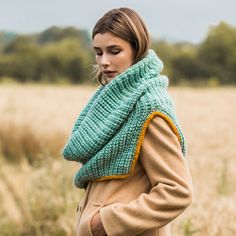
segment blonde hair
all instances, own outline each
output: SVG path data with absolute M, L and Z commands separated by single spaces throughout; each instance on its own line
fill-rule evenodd
M 115 36 L 121 38 L 126 41 L 130 43 L 134 53 L 133 64 L 137 63 L 140 60 L 146 55 L 150 46 L 150 36 L 147 28 L 143 21 L 136 11 L 132 9 L 123 7 L 121 8 L 113 9 L 104 14 L 98 21 L 94 27 L 92 33 L 92 39 L 94 39 L 95 35 L 99 33 L 103 33 L 110 32 Z M 98 66 L 95 66 L 94 70 L 95 72 L 95 78 L 103 85 L 102 81 L 106 80 Z

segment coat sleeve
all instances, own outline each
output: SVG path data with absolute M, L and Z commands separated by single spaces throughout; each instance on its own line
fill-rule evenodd
M 171 221 L 184 211 L 189 206 L 192 201 L 193 189 L 192 181 L 189 169 L 186 160 L 183 155 L 181 149 L 178 139 L 165 120 L 159 116 L 155 116 L 149 124 L 142 145 L 139 160 L 143 166 L 150 181 L 152 187 L 150 192 L 141 194 L 138 198 L 127 204 L 120 203 L 116 203 L 106 206 L 100 210 L 100 216 L 107 235 L 117 236 L 120 235 L 136 235 L 152 229 L 156 229 L 165 225 Z

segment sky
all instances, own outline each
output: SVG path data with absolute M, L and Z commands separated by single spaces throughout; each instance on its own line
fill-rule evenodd
M 147 26 L 152 36 L 157 39 L 165 39 L 171 41 L 188 41 L 194 43 L 199 43 L 206 37 L 209 27 L 217 25 L 221 21 L 225 21 L 232 25 L 236 26 L 236 0 L 146 0 L 71 0 L 0 0 L 0 30 L 12 31 L 18 33 L 29 33 L 40 32 L 51 26 L 59 26 L 63 27 L 70 26 L 74 26 L 80 29 L 86 29 L 91 33 L 93 27 L 99 18 L 107 11 L 111 9 L 124 6 L 133 8 L 140 14 Z

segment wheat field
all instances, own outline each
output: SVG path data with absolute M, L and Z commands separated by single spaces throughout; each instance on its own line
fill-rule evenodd
M 66 161 L 60 156 L 60 152 L 70 132 L 75 119 L 88 100 L 96 90 L 96 86 L 65 86 L 1 84 L 0 90 L 0 236 L 17 235 L 32 236 L 59 236 L 63 235 L 67 236 L 74 235 L 76 209 L 83 192 L 73 186 L 72 179 L 75 172 L 80 166 L 76 163 Z M 172 231 L 174 236 L 236 236 L 236 119 L 236 88 L 231 87 L 221 88 L 200 88 L 180 87 L 174 88 L 170 87 L 169 92 L 174 101 L 178 118 L 186 136 L 188 145 L 187 158 L 194 185 L 194 198 L 190 207 L 181 215 L 173 221 Z

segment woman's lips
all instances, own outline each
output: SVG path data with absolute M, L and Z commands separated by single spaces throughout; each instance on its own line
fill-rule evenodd
M 117 73 L 115 72 L 117 71 L 103 71 L 104 75 L 109 78 L 111 78 L 115 77 Z

